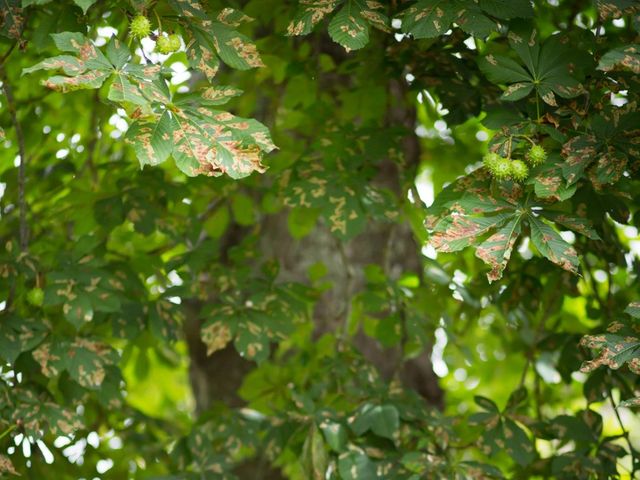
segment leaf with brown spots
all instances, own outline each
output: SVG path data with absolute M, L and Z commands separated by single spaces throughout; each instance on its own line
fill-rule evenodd
M 65 32 L 51 35 L 58 49 L 62 51 L 72 53 L 77 56 L 63 55 L 50 58 L 23 70 L 23 74 L 41 70 L 55 69 L 64 71 L 65 76 L 57 75 L 47 79 L 43 84 L 49 88 L 65 92 L 81 89 L 90 89 L 99 88 L 116 70 L 114 66 L 94 44 L 91 40 L 80 33 L 74 32 Z
M 562 154 L 566 161 L 562 166 L 562 171 L 563 175 L 566 180 L 568 185 L 572 185 L 582 178 L 585 170 L 594 160 L 598 145 L 596 138 L 592 135 L 581 135 L 573 138 L 563 145 L 562 150 Z
M 25 18 L 23 10 L 21 7 L 21 0 L 0 0 L 0 35 L 15 40 L 21 39 Z
M 413 36 L 415 39 L 432 38 L 445 34 L 458 15 L 459 2 L 452 2 L 449 0 L 420 0 L 404 11 L 402 19 L 402 31 Z
M 10 459 L 4 455 L 0 455 L 0 474 L 4 474 L 19 475 L 12 463 Z
M 583 87 L 573 76 L 568 66 L 574 53 L 565 39 L 558 35 L 552 36 L 542 44 L 538 41 L 536 31 L 528 29 L 512 29 L 509 33 L 509 42 L 512 48 L 518 55 L 524 66 L 505 56 L 493 54 L 489 54 L 479 60 L 479 67 L 492 83 L 508 85 L 502 97 L 505 100 L 514 101 L 522 99 L 535 89 L 537 95 L 546 103 L 552 106 L 557 106 L 556 95 L 563 98 L 572 98 L 584 92 Z
M 4 359 L 7 363 L 13 364 L 19 355 L 34 348 L 47 336 L 50 326 L 48 322 L 42 320 L 38 321 L 26 318 L 21 318 L 14 316 L 6 316 L 0 323 L 0 358 Z
M 577 254 L 575 250 L 571 245 L 564 241 L 560 235 L 550 226 L 545 223 L 531 214 L 529 216 L 529 222 L 531 230 L 531 239 L 533 244 L 541 254 L 555 264 L 572 273 L 577 273 L 579 262 Z
M 598 11 L 599 17 L 603 20 L 613 19 L 622 17 L 624 15 L 631 14 L 640 11 L 640 6 L 636 0 L 596 0 L 596 4 Z
M 640 44 L 631 44 L 611 50 L 601 57 L 598 67 L 598 69 L 607 72 L 621 70 L 627 70 L 640 75 Z
M 549 199 L 557 201 L 563 201 L 569 199 L 575 194 L 577 187 L 576 182 L 568 184 L 563 174 L 563 169 L 566 164 L 558 154 L 555 153 L 550 155 L 545 163 L 533 169 L 526 184 L 533 185 L 536 196 L 543 199 Z
M 71 411 L 53 402 L 52 398 L 45 394 L 36 395 L 33 391 L 25 388 L 19 387 L 12 389 L 10 399 L 12 406 L 11 423 L 20 424 L 24 430 L 25 434 L 34 438 L 38 439 L 49 433 L 56 436 L 73 434 L 77 430 L 84 426 L 77 415 Z
M 541 214 L 546 218 L 575 232 L 585 236 L 592 240 L 600 240 L 600 237 L 589 220 L 585 218 L 569 214 L 547 210 L 542 210 Z
M 331 13 L 343 0 L 299 0 L 300 5 L 293 19 L 287 27 L 287 35 L 306 35 L 312 32 L 313 28 L 327 15 Z
M 476 256 L 482 260 L 492 268 L 487 277 L 490 283 L 500 279 L 505 268 L 509 260 L 516 241 L 521 231 L 521 216 L 517 216 L 510 221 L 477 247 L 476 252 Z
M 440 221 L 435 227 L 431 236 L 430 241 L 431 245 L 438 251 L 443 252 L 454 252 L 465 248 L 476 243 L 484 236 L 494 229 L 502 227 L 504 224 L 514 217 L 514 212 L 502 213 L 492 216 L 483 217 L 454 214 Z
M 107 374 L 106 367 L 117 363 L 118 355 L 112 348 L 105 344 L 84 338 L 78 337 L 74 341 L 56 340 L 49 341 L 43 344 L 32 353 L 33 357 L 39 364 L 44 375 L 51 378 L 59 376 L 63 371 L 67 371 L 73 380 L 85 388 L 93 390 L 100 388 Z

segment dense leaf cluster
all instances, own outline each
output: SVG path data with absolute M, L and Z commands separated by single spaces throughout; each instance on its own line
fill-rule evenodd
M 0 477 L 151 479 L 280 478 L 301 479 L 634 478 L 640 474 L 640 422 L 633 412 L 640 404 L 640 195 L 640 5 L 635 0 L 392 0 L 251 0 L 239 2 L 184 0 L 6 0 L 0 1 L 0 398 Z

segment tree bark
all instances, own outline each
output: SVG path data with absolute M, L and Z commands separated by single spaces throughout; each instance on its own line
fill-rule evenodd
M 274 257 L 280 264 L 279 281 L 306 282 L 308 267 L 322 261 L 328 268 L 327 280 L 332 281 L 333 287 L 324 293 L 315 306 L 314 321 L 317 334 L 342 329 L 352 298 L 365 288 L 364 267 L 370 264 L 381 264 L 389 278 L 396 279 L 403 273 L 413 272 L 421 277 L 422 266 L 420 250 L 407 223 L 385 223 L 371 220 L 363 233 L 349 243 L 341 243 L 331 234 L 327 226 L 320 224 L 305 238 L 297 241 L 290 236 L 287 225 L 287 212 L 263 217 L 260 227 L 260 254 L 266 259 Z M 233 407 L 241 406 L 242 402 L 236 392 L 246 374 L 253 368 L 252 364 L 239 356 L 231 346 L 208 357 L 199 336 L 200 320 L 193 309 L 186 324 L 186 335 L 191 357 L 190 375 L 198 412 L 204 412 L 213 401 L 222 401 Z M 403 363 L 401 348 L 384 349 L 374 340 L 359 332 L 353 341 L 362 354 L 378 368 L 383 378 L 390 380 L 395 376 L 407 387 L 416 390 L 431 404 L 438 408 L 442 408 L 443 396 L 430 361 L 430 350 L 416 358 Z M 385 122 L 390 126 L 404 126 L 409 133 L 400 146 L 404 154 L 407 168 L 416 169 L 420 159 L 420 143 L 414 132 L 416 117 L 414 102 L 407 100 L 407 88 L 404 80 L 391 79 L 387 86 L 391 101 Z M 374 184 L 390 189 L 401 198 L 406 197 L 398 165 L 389 159 L 382 164 Z M 319 47 L 340 62 L 344 57 L 344 52 L 324 37 Z M 255 466 L 243 472 L 241 478 L 279 478 L 277 472 L 270 472 L 259 477 Z M 230 246 L 240 242 L 240 238 L 228 238 Z M 332 79 L 323 79 L 330 84 Z

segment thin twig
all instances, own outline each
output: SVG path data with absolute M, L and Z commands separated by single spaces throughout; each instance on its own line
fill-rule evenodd
M 28 232 L 26 218 L 26 211 L 27 209 L 25 197 L 26 171 L 26 165 L 27 161 L 24 138 L 20 122 L 17 118 L 15 100 L 12 89 L 5 70 L 3 66 L 0 66 L 0 76 L 2 79 L 4 92 L 7 99 L 7 106 L 15 132 L 17 140 L 20 159 L 18 174 L 18 195 L 19 217 L 19 245 L 21 253 L 26 252 L 28 247 Z
M 636 466 L 636 461 L 634 453 L 634 449 L 630 439 L 629 435 L 624 426 L 624 425 L 614 401 L 611 389 L 608 385 L 607 390 L 608 396 L 616 418 L 621 429 L 629 449 L 629 453 L 631 457 L 632 469 L 631 474 L 631 478 L 635 478 Z

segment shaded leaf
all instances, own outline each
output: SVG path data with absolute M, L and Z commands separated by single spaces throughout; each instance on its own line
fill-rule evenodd
M 531 238 L 533 245 L 537 248 L 540 253 L 555 264 L 572 273 L 578 273 L 579 261 L 575 250 L 571 245 L 564 241 L 560 235 L 551 227 L 536 217 L 529 215 L 529 222 L 531 229 Z

